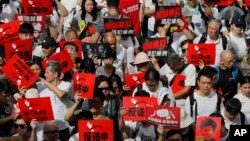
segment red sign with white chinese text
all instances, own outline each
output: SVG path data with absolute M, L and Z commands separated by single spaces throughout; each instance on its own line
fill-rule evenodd
M 2 68 L 2 70 L 8 77 L 13 83 L 21 87 L 25 87 L 26 89 L 33 85 L 38 78 L 39 76 L 32 70 L 31 69 L 18 55 L 14 55 Z
M 44 32 L 45 28 L 46 16 L 44 15 L 39 14 L 38 16 L 38 14 L 34 15 L 30 14 L 16 14 L 15 17 L 15 19 L 19 20 L 21 24 L 25 22 L 30 23 L 32 24 L 36 31 L 37 30 L 43 32 Z
M 18 99 L 18 103 L 20 108 L 20 112 L 23 118 L 26 122 L 30 122 L 32 119 L 36 119 L 39 123 L 46 121 L 54 120 L 54 117 L 52 109 L 51 102 L 49 97 L 46 97 L 42 98 L 22 98 Z
M 95 74 L 85 73 L 74 73 L 73 80 L 74 92 L 79 92 L 83 98 L 92 99 L 93 99 L 94 92 L 94 88 L 96 76 Z
M 24 12 L 24 14 L 43 14 L 48 15 L 52 14 L 52 0 L 22 0 L 22 5 Z
M 114 141 L 114 136 L 113 121 L 111 120 L 79 120 L 78 122 L 79 140 L 80 141 Z
M 25 60 L 25 61 L 33 59 L 32 58 L 32 47 L 33 43 L 32 39 L 27 39 L 29 40 L 16 40 L 12 42 L 8 42 L 4 44 L 5 50 L 5 57 L 7 61 L 15 54 L 16 54 L 21 58 Z
M 175 107 L 171 107 L 156 105 L 150 105 L 146 107 L 146 113 L 147 121 L 149 121 L 149 122 L 157 125 L 161 125 L 165 127 L 165 128 L 172 129 L 179 129 L 180 127 L 180 108 Z
M 19 30 L 20 22 L 18 20 L 14 20 L 14 21 L 4 24 L 0 25 L 0 44 L 2 44 L 8 42 L 14 41 L 19 39 Z
M 149 105 L 157 105 L 157 99 L 153 97 L 123 97 L 123 106 L 126 108 L 128 108 L 128 113 L 123 117 L 125 121 L 126 120 L 139 121 L 143 121 L 147 120 L 146 113 L 146 106 Z

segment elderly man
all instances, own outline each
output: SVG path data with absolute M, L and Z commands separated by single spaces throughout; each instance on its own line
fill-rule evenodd
M 58 125 L 53 122 L 47 122 L 44 127 L 43 134 L 44 141 L 59 141 L 59 129 Z

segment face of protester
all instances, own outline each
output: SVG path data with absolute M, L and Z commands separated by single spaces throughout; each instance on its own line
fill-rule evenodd
M 115 80 L 112 85 L 113 91 L 116 96 L 121 97 L 122 93 L 122 88 L 120 87 L 119 86 L 117 82 Z
M 116 36 L 112 33 L 106 33 L 107 35 L 106 34 L 107 38 L 106 36 L 106 42 L 111 46 L 109 47 L 113 50 L 116 49 L 116 42 L 117 44 Z
M 26 123 L 23 119 L 17 119 L 15 123 L 14 122 L 14 126 L 19 135 L 21 135 L 21 136 L 25 134 L 26 132 L 27 134 L 28 127 Z
M 19 38 L 22 40 L 32 39 L 33 38 L 33 34 L 29 33 L 19 33 Z
M 92 0 L 86 0 L 85 3 L 84 7 L 85 5 L 85 9 L 87 13 L 91 13 L 94 7 L 94 4 Z
M 236 117 L 238 115 L 229 114 L 231 113 L 227 112 L 226 108 L 224 111 L 224 114 L 225 118 L 231 121 L 233 121 Z
M 98 89 L 102 91 L 105 96 L 105 97 L 109 96 L 110 90 L 109 85 L 107 81 L 102 81 L 98 87 Z
M 50 125 L 45 125 L 44 131 L 43 132 L 43 136 L 44 140 L 53 141 L 58 141 L 59 135 L 59 129 L 57 125 L 52 124 Z
M 77 53 L 76 49 L 77 47 L 73 45 L 69 45 L 71 44 L 67 45 L 63 48 L 69 53 L 69 57 L 70 56 L 72 61 L 75 62 L 75 58 L 77 57 Z
M 171 102 L 169 98 L 166 96 L 168 95 L 164 96 L 164 97 L 161 104 L 163 106 L 170 106 L 170 102 Z
M 144 73 L 148 70 L 149 62 L 143 62 L 145 63 L 141 63 L 136 65 L 139 72 L 140 71 Z
M 195 7 L 196 3 L 197 5 L 197 0 L 187 0 L 187 4 L 191 7 Z
M 7 103 L 9 96 L 9 94 L 7 94 L 4 92 L 0 92 L 0 107 L 5 106 L 6 102 Z
M 200 90 L 203 94 L 207 94 L 206 95 L 210 93 L 212 86 L 213 83 L 212 82 L 213 80 L 212 79 L 205 76 L 201 76 L 198 80 L 197 82 L 199 87 L 199 92 Z
M 77 35 L 78 37 L 77 33 L 76 33 L 72 31 L 71 31 L 67 33 L 65 37 L 65 41 L 73 41 L 78 39 Z
M 156 90 L 157 90 L 159 85 L 159 81 L 151 80 L 147 80 L 145 81 L 146 85 L 151 92 L 156 92 Z
M 37 74 L 40 75 L 41 73 L 41 69 L 39 65 L 38 64 L 34 64 L 29 67 Z
M 232 31 L 238 35 L 241 35 L 241 33 L 242 35 L 243 25 L 237 25 L 233 24 L 232 27 Z
M 201 133 L 204 137 L 204 140 L 208 140 L 213 138 L 214 131 L 212 126 L 210 125 L 208 126 L 204 126 L 206 127 L 201 128 Z
M 244 83 L 246 84 L 242 84 L 240 88 L 242 93 L 246 96 L 249 97 L 250 97 L 250 83 Z
M 107 66 L 111 66 L 109 67 L 113 66 L 114 58 L 112 57 L 108 57 L 110 58 L 105 58 L 104 61 L 104 65 Z
M 45 58 L 46 57 L 47 58 L 53 55 L 54 53 L 54 48 L 50 47 L 47 48 L 43 47 L 42 46 L 42 50 Z
M 89 108 L 91 113 L 94 114 L 99 114 L 103 106 L 103 105 L 102 101 L 98 98 L 93 98 L 95 99 L 90 99 L 89 102 Z
M 235 61 L 235 56 L 233 54 L 229 54 L 225 56 L 224 56 L 221 58 L 222 64 L 225 68 L 230 69 L 232 68 Z
M 169 136 L 167 140 L 170 141 L 182 141 L 181 135 L 179 134 L 175 134 L 171 136 Z
M 46 67 L 45 71 L 45 75 L 46 81 L 50 83 L 54 81 L 58 76 L 58 74 L 53 72 L 52 71 L 51 67 L 49 66 L 47 67 Z
M 218 38 L 219 32 L 219 24 L 216 22 L 212 22 L 208 24 L 208 31 L 207 31 L 210 38 L 214 39 Z

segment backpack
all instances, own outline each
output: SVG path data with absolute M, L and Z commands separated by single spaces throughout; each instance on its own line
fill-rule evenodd
M 235 65 L 233 65 L 232 70 L 232 75 L 234 80 L 236 81 L 238 76 L 239 70 L 237 66 Z M 218 73 L 216 79 L 216 84 L 217 84 L 219 80 L 219 76 L 221 75 L 219 75 L 220 73 L 219 69 L 220 71 L 219 66 L 218 66 L 214 68 L 218 71 Z
M 190 94 L 189 98 L 190 102 L 190 115 L 192 118 L 195 117 L 195 121 L 196 121 L 196 117 L 198 112 L 196 99 L 194 98 L 194 94 L 192 94 L 194 93 Z M 221 108 L 220 110 L 221 101 L 221 97 L 217 94 L 215 95 L 217 95 L 217 99 L 216 110 L 218 112 L 220 112 Z M 195 103 L 195 114 L 193 114 L 193 107 Z
M 222 42 L 223 50 L 226 50 L 227 48 L 227 46 L 228 42 L 226 37 L 225 36 L 221 36 L 222 38 Z M 199 43 L 205 43 L 207 40 L 207 34 L 205 33 L 203 33 L 200 39 Z

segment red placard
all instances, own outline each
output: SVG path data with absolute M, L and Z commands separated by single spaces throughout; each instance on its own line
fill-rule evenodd
M 32 39 L 27 39 L 29 40 L 16 40 L 12 42 L 8 42 L 4 44 L 5 50 L 5 57 L 7 61 L 15 54 L 16 54 L 21 58 L 27 61 L 27 60 L 31 60 L 32 58 L 32 47 L 33 43 Z
M 166 48 L 167 46 L 167 38 L 152 38 L 148 39 L 144 39 L 142 47 L 143 49 L 143 51 L 148 51 L 162 48 Z
M 182 15 L 181 10 L 181 6 L 177 5 L 179 6 L 161 6 L 157 7 L 155 14 L 155 19 L 158 20 L 164 19 L 171 18 L 178 16 L 181 16 Z
M 124 115 L 124 120 L 142 121 L 143 121 L 147 120 L 146 113 L 146 106 L 149 105 L 157 105 L 157 99 L 153 97 L 123 97 L 123 106 L 126 108 L 128 108 L 128 114 Z
M 20 108 L 20 112 L 23 118 L 26 122 L 30 122 L 33 119 L 37 119 L 38 122 L 42 122 L 47 121 L 54 120 L 54 117 L 52 109 L 51 102 L 49 97 L 45 97 L 43 98 L 22 98 L 18 99 L 18 103 Z
M 24 12 L 24 14 L 43 14 L 48 15 L 52 14 L 52 0 L 22 0 L 22 5 Z
M 65 73 L 70 70 L 74 68 L 74 64 L 67 51 L 65 50 L 63 50 L 58 53 L 50 57 L 46 60 L 42 61 L 42 65 L 44 70 L 46 67 L 46 62 L 51 60 L 55 60 L 55 61 L 59 62 L 62 68 L 62 73 Z
M 180 108 L 175 107 L 171 107 L 156 105 L 146 106 L 146 113 L 147 121 L 156 125 L 162 125 L 166 128 L 171 129 L 180 129 Z
M 89 22 L 87 25 L 86 29 L 89 36 L 90 35 L 91 35 L 95 33 L 96 31 L 95 26 L 93 25 L 94 24 Z
M 44 32 L 45 28 L 46 16 L 44 15 L 38 14 L 34 15 L 28 14 L 16 14 L 15 17 L 15 19 L 19 20 L 21 23 L 21 24 L 25 22 L 30 23 L 36 28 L 34 29 L 42 32 Z
M 74 73 L 73 80 L 74 91 L 77 92 L 77 91 L 80 92 L 80 93 L 83 98 L 92 99 L 93 99 L 94 88 L 96 76 L 95 74 L 85 73 Z
M 83 54 L 82 56 L 82 49 L 81 42 L 78 40 L 74 40 L 76 41 L 60 41 L 59 44 L 61 50 L 65 49 L 64 48 L 64 45 L 67 43 L 71 43 L 76 45 L 78 49 L 77 57 L 82 58 Z
M 216 52 L 215 48 L 215 44 L 188 44 L 188 62 L 197 66 L 199 66 L 199 62 L 202 61 L 203 61 L 205 65 L 214 65 L 215 63 L 215 56 Z
M 18 35 L 20 23 L 18 20 L 14 20 L 14 21 L 4 24 L 0 25 L 0 44 L 2 44 L 8 42 L 14 41 L 19 39 L 19 33 Z
M 7 75 L 9 79 L 13 81 L 14 83 L 15 84 L 21 87 L 29 88 L 32 84 L 34 84 L 36 80 L 37 80 L 39 76 L 32 70 L 30 68 L 18 55 L 14 55 L 2 68 L 2 71 Z
M 245 4 L 248 8 L 250 5 L 250 0 L 245 0 Z
M 110 19 L 104 18 L 104 24 L 105 32 L 110 31 L 114 32 L 117 35 L 132 35 L 134 34 L 133 27 L 133 21 L 130 19 Z
M 126 74 L 125 77 L 125 81 L 126 85 L 132 87 L 136 87 L 144 82 L 144 74 L 142 73 L 137 73 L 133 74 Z
M 217 1 L 213 0 L 212 0 L 216 5 L 221 6 L 228 6 L 232 4 L 235 0 L 215 0 Z M 209 1 L 208 0 L 208 2 L 209 2 Z
M 202 116 L 198 116 L 196 120 L 196 126 L 195 141 L 220 141 L 221 123 L 221 118 L 219 117 L 214 117 Z
M 96 140 L 105 141 L 112 141 L 114 140 L 114 136 L 113 121 L 111 120 L 79 120 L 78 122 L 79 140 L 80 141 L 98 141 Z
M 174 79 L 173 82 L 172 87 L 171 87 L 174 94 L 182 90 L 183 88 L 184 90 L 186 77 L 185 75 L 177 74 L 176 74 L 174 78 L 172 79 Z

